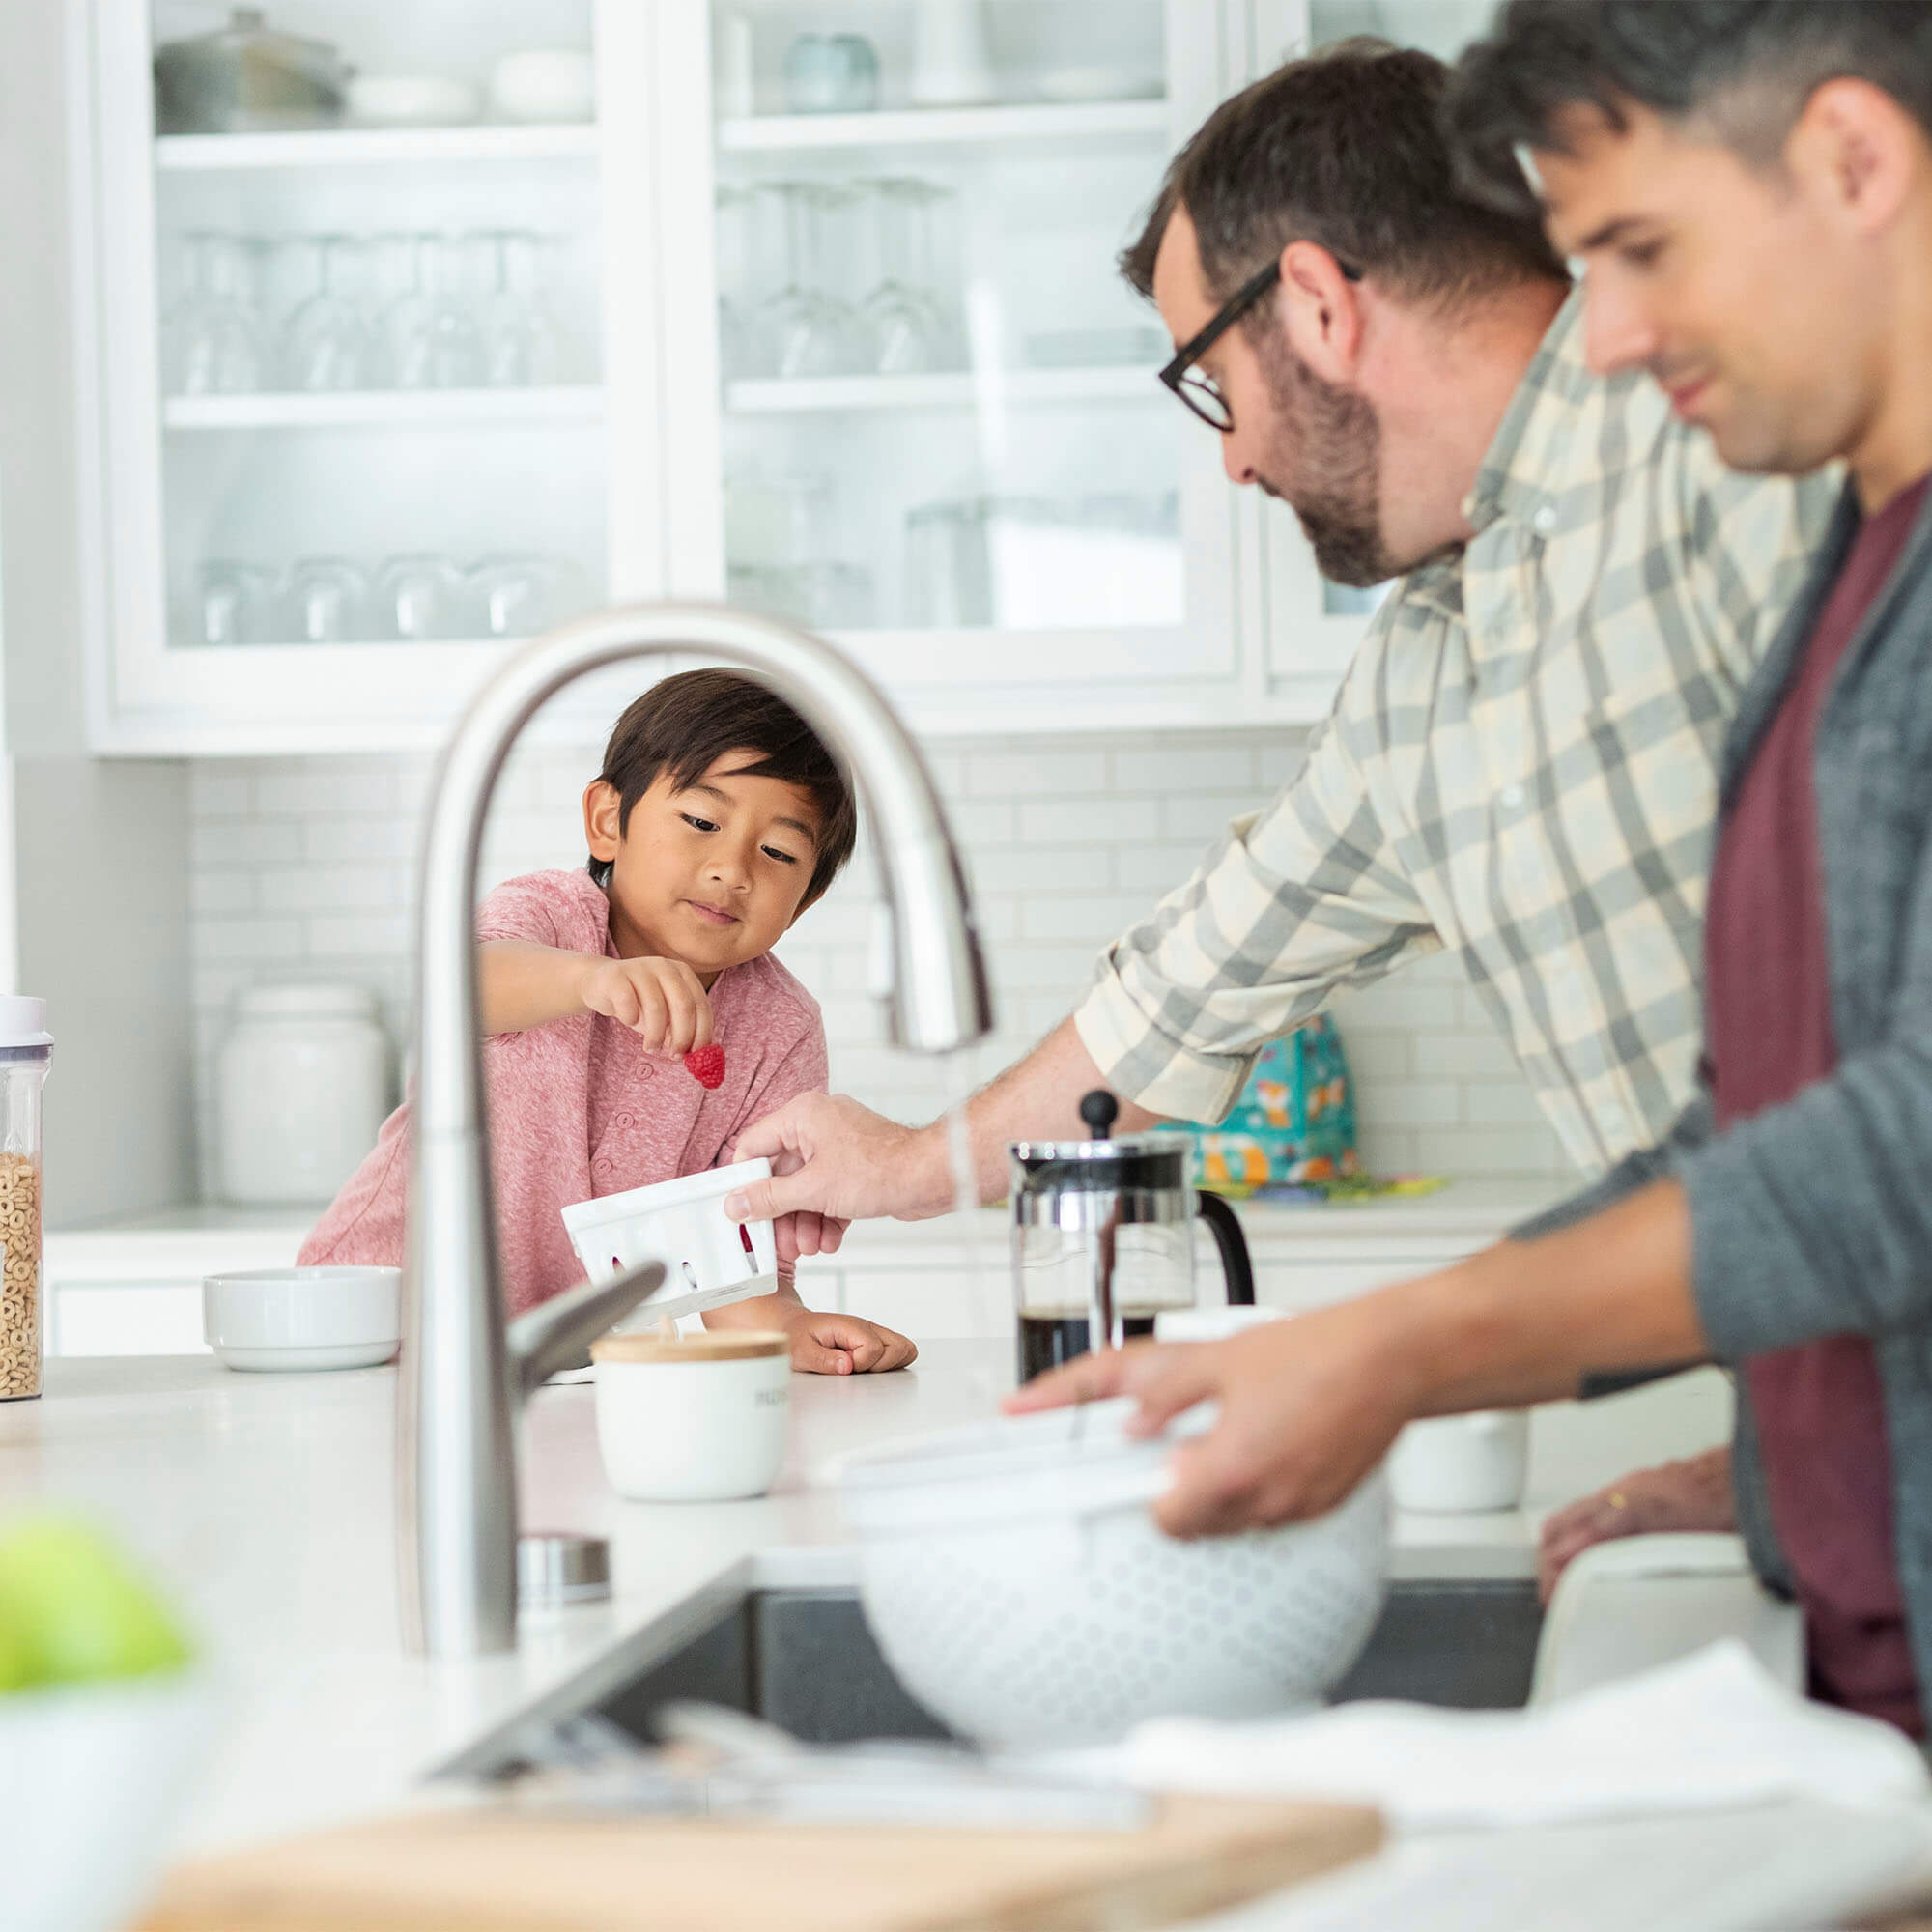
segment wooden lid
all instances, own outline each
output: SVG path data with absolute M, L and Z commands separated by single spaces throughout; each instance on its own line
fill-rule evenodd
M 591 1345 L 592 1362 L 633 1363 L 639 1362 L 712 1362 L 789 1354 L 789 1337 L 781 1331 L 730 1330 L 666 1341 L 653 1331 L 608 1334 Z

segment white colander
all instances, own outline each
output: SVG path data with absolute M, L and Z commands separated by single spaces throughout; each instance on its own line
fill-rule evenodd
M 1386 1492 L 1378 1470 L 1332 1514 L 1305 1524 L 1183 1544 L 1159 1532 L 1147 1506 L 1168 1487 L 1167 1460 L 1177 1440 L 1211 1427 L 1213 1407 L 1203 1405 L 1151 1441 L 1125 1435 L 1134 1403 L 1122 1400 L 975 1426 L 843 1457 L 831 1471 L 860 1543 L 862 1596 L 867 1625 L 907 1690 L 958 1734 L 1004 1748 L 1044 1748 L 1108 1741 L 1152 1716 L 1261 1717 L 1316 1701 L 1344 1675 L 1366 1642 L 1382 1604 L 1387 1542 Z

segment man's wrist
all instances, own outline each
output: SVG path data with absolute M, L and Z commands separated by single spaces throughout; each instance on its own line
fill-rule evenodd
M 939 1217 L 959 1207 L 957 1180 L 953 1173 L 949 1126 L 952 1116 L 945 1115 L 922 1128 L 907 1128 L 906 1168 L 912 1179 L 910 1200 L 895 1212 L 895 1219 L 915 1220 Z

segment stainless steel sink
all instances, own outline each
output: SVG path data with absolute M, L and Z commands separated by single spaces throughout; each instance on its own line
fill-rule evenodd
M 900 1688 L 865 1625 L 857 1595 L 845 1590 L 774 1590 L 754 1592 L 664 1660 L 601 1701 L 600 1711 L 636 1736 L 650 1737 L 652 1711 L 673 1698 L 701 1698 L 753 1713 L 810 1742 L 838 1743 L 869 1737 L 934 1738 L 948 1733 Z M 1525 1702 L 1542 1616 L 1531 1582 L 1396 1583 L 1367 1650 L 1337 1691 L 1337 1701 L 1392 1696 L 1461 1708 L 1510 1708 Z
M 810 1742 L 835 1744 L 868 1738 L 943 1739 L 949 1732 L 901 1689 L 866 1627 L 856 1592 L 846 1589 L 768 1589 L 718 1600 L 712 1611 L 697 1604 L 677 1615 L 681 1637 L 655 1662 L 626 1677 L 615 1659 L 607 1659 L 591 1683 L 561 1687 L 534 1710 L 484 1735 L 440 1768 L 441 1776 L 491 1777 L 511 1774 L 526 1765 L 530 1726 L 593 1709 L 638 1738 L 654 1739 L 653 1713 L 668 1701 L 696 1698 L 753 1713 Z M 1391 1696 L 1460 1709 L 1513 1708 L 1525 1702 L 1542 1617 L 1532 1583 L 1525 1581 L 1396 1582 L 1367 1649 L 1336 1692 L 1336 1701 Z

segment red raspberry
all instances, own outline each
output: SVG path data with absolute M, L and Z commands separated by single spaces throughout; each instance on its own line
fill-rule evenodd
M 715 1090 L 721 1086 L 725 1076 L 725 1056 L 722 1045 L 715 1042 L 693 1050 L 684 1056 L 684 1064 L 694 1079 L 707 1091 Z

